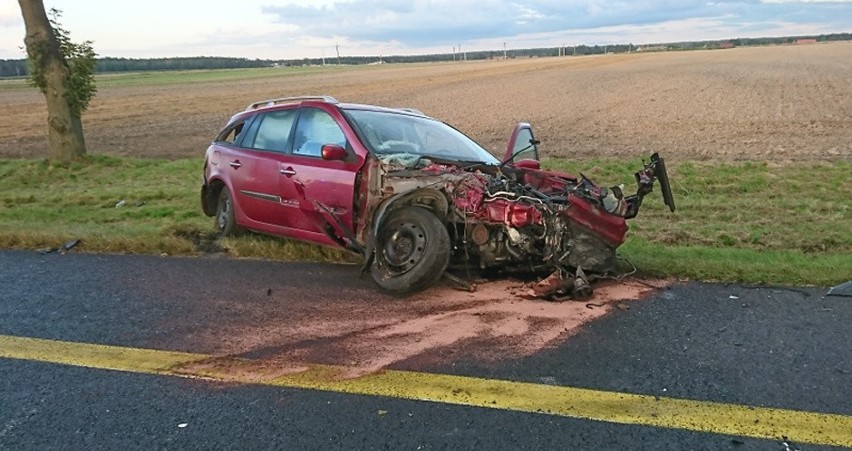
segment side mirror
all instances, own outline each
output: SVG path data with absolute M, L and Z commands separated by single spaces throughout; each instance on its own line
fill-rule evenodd
M 323 160 L 334 160 L 341 161 L 346 159 L 348 155 L 346 149 L 340 145 L 332 144 L 327 144 L 322 146 L 321 151 L 321 155 Z

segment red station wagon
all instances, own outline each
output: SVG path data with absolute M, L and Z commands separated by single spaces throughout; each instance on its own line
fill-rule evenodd
M 645 196 L 658 179 L 666 204 L 675 211 L 663 160 L 656 154 L 636 175 L 637 193 L 626 197 L 620 187 L 600 187 L 587 178 L 540 169 L 538 147 L 529 123 L 515 126 L 502 161 L 453 127 L 416 110 L 341 103 L 328 96 L 273 99 L 256 102 L 233 116 L 206 151 L 201 199 L 204 214 L 214 217 L 217 230 L 224 236 L 242 229 L 329 246 L 342 247 L 362 255 L 372 277 L 379 286 L 394 293 L 412 293 L 434 284 L 451 265 L 551 275 L 541 295 L 558 298 L 587 296 L 592 291 L 588 283 L 597 277 L 612 276 L 616 270 L 615 249 L 625 240 L 626 220 L 635 217 Z

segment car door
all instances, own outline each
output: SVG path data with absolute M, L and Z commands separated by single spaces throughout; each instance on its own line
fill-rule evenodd
M 273 233 L 283 233 L 268 226 L 292 227 L 283 203 L 280 170 L 281 160 L 286 157 L 290 136 L 297 114 L 296 109 L 284 109 L 261 114 L 253 120 L 239 146 L 231 151 L 226 162 L 231 168 L 230 178 L 237 203 L 250 222 L 250 227 Z
M 516 125 L 508 143 L 504 161 L 508 161 L 512 164 L 516 166 L 534 169 L 540 168 L 540 160 L 537 146 L 540 142 L 534 138 L 531 124 L 521 122 Z
M 331 228 L 337 236 L 346 237 L 346 230 L 353 231 L 353 212 L 356 175 L 364 160 L 353 151 L 352 142 L 357 139 L 339 111 L 333 108 L 306 107 L 301 108 L 293 134 L 292 149 L 289 156 L 281 161 L 280 172 L 282 176 L 284 203 L 294 214 L 293 226 L 310 239 L 332 244 L 336 243 L 327 236 L 326 229 Z M 338 152 L 323 152 L 323 146 L 334 146 Z

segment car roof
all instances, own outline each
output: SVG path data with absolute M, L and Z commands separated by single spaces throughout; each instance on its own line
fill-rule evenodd
M 401 107 L 392 108 L 373 105 L 353 103 L 341 103 L 333 97 L 325 95 L 319 96 L 302 96 L 278 98 L 268 99 L 255 102 L 248 105 L 245 110 L 237 113 L 238 115 L 244 112 L 249 112 L 270 109 L 280 106 L 299 105 L 318 103 L 323 103 L 332 104 L 344 110 L 351 109 L 398 113 L 400 112 L 418 116 L 428 117 L 426 114 L 419 110 L 413 108 Z
M 424 113 L 414 108 L 402 107 L 386 107 L 364 104 L 346 103 L 344 104 L 339 104 L 339 108 L 346 110 L 353 109 L 383 112 L 398 113 L 404 113 L 417 116 L 429 117 Z
M 290 107 L 308 106 L 318 104 L 330 104 L 342 110 L 360 110 L 401 114 L 433 119 L 422 112 L 416 109 L 404 107 L 392 108 L 373 105 L 353 103 L 340 103 L 335 97 L 325 95 L 307 96 L 302 96 L 275 98 L 257 101 L 250 104 L 242 111 L 240 111 L 233 115 L 228 122 L 229 125 L 240 119 L 250 116 L 259 112 L 268 111 L 273 111 Z

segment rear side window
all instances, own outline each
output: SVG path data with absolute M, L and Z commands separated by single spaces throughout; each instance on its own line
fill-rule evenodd
M 266 113 L 259 116 L 256 121 L 260 124 L 256 127 L 252 126 L 252 130 L 256 128 L 256 133 L 252 140 L 248 139 L 245 141 L 254 141 L 249 145 L 245 146 L 257 149 L 273 151 L 282 153 L 288 151 L 289 140 L 296 114 L 296 110 L 282 110 Z
M 243 133 L 250 119 L 248 120 L 242 120 L 230 125 L 219 134 L 215 140 L 215 141 L 233 145 L 237 144 L 242 137 Z

